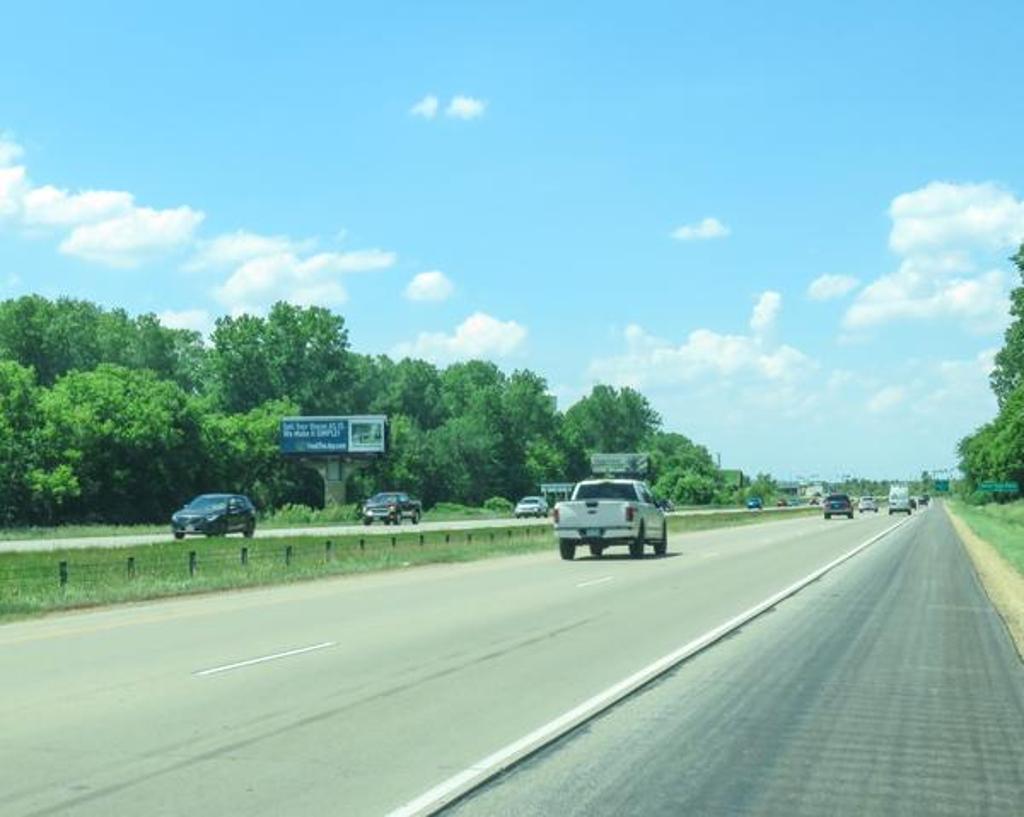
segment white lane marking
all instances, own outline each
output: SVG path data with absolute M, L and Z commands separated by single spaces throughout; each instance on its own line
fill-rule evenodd
M 334 646 L 336 642 L 323 642 L 318 644 L 286 651 L 217 667 L 194 672 L 194 676 L 207 676 L 245 667 L 311 652 Z
M 390 812 L 386 817 L 423 817 L 434 813 L 524 758 L 602 712 L 659 676 L 748 622 L 862 551 L 912 519 L 907 517 L 889 527 L 827 564 L 761 602 L 659 659 L 514 742 L 479 760 L 421 795 Z
M 587 581 L 580 583 L 575 586 L 578 588 L 583 588 L 600 584 L 605 582 L 612 581 L 614 577 L 610 576 L 606 576 L 601 578 Z

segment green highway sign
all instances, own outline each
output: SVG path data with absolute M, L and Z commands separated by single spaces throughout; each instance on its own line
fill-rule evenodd
M 1018 483 L 1014 481 L 1000 482 L 983 482 L 978 486 L 978 490 L 982 492 L 993 493 L 1020 493 L 1020 488 Z
M 946 479 L 938 479 L 933 482 L 935 493 L 948 493 L 950 489 L 950 481 Z

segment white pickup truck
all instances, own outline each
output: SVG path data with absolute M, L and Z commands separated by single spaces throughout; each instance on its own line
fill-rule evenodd
M 614 545 L 628 545 L 631 558 L 643 558 L 644 545 L 652 545 L 656 556 L 664 556 L 667 549 L 667 526 L 664 514 L 657 506 L 646 484 L 638 480 L 616 479 L 593 479 L 576 484 L 571 500 L 557 503 L 554 510 L 554 531 L 559 540 L 561 558 L 573 560 L 577 546 L 588 545 L 593 557 L 600 557 L 605 548 Z

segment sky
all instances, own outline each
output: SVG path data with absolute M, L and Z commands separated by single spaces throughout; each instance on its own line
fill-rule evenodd
M 996 413 L 987 378 L 1008 322 L 1008 291 L 1019 279 L 1008 258 L 1024 238 L 1024 68 L 1019 60 L 1020 2 L 696 3 L 293 3 L 266 12 L 243 3 L 33 3 L 6 7 L 0 35 L 0 299 L 29 293 L 85 298 L 206 332 L 220 314 L 262 313 L 276 300 L 327 306 L 345 317 L 354 350 L 449 362 L 478 357 L 543 373 L 564 410 L 598 382 L 641 389 L 671 429 L 704 444 L 727 466 L 784 478 L 905 477 L 955 466 L 956 441 Z

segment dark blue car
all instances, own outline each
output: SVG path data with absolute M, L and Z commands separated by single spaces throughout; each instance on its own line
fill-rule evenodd
M 747 510 L 762 510 L 764 506 L 763 501 L 761 497 L 752 497 L 747 500 L 746 505 Z

